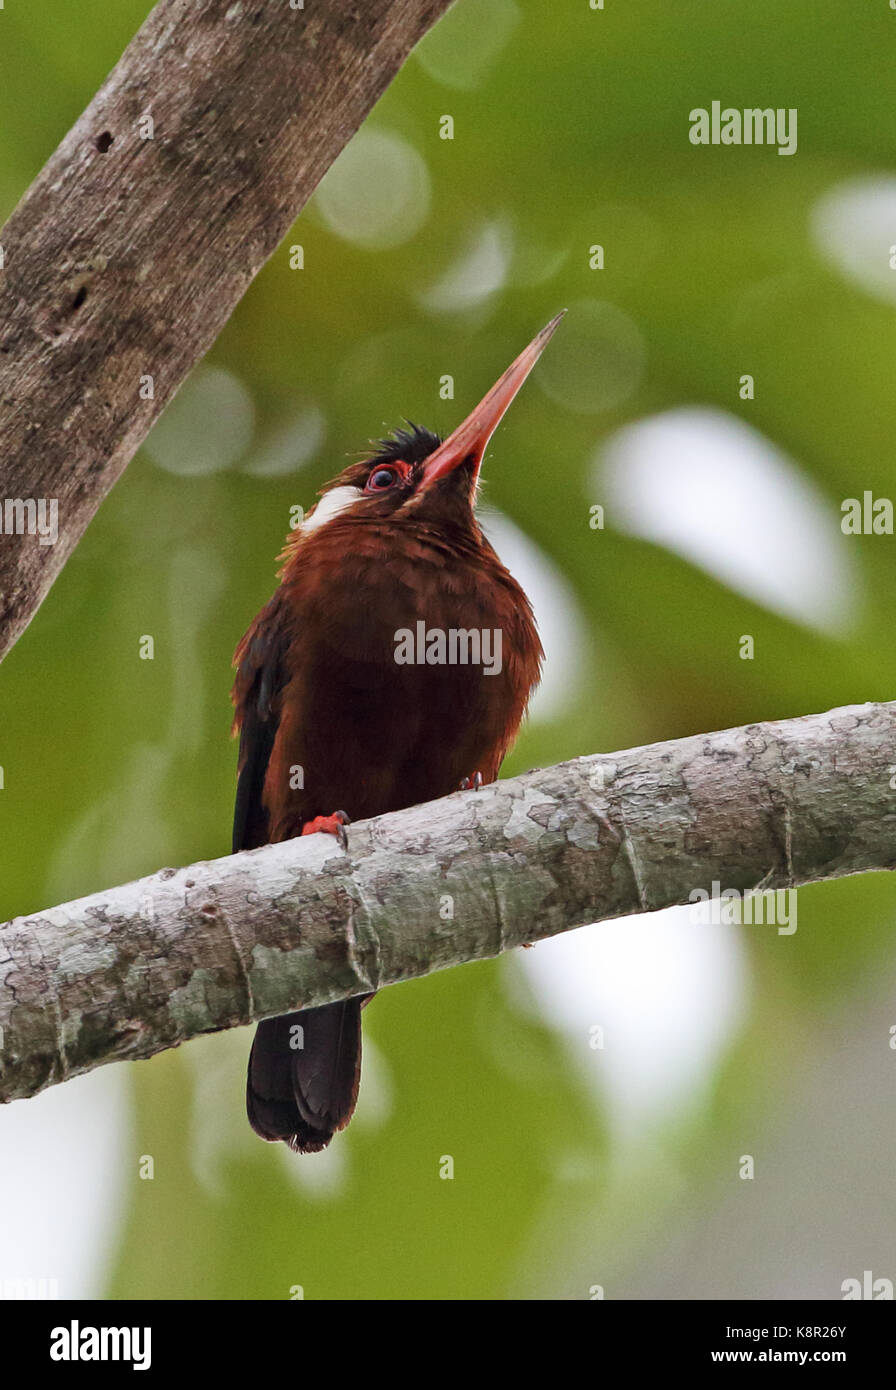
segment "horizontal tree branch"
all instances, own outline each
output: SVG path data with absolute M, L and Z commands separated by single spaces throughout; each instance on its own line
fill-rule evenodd
M 869 704 L 585 758 L 351 826 L 346 853 L 330 835 L 310 836 L 150 877 L 0 926 L 0 1100 L 22 1097 L 108 1061 L 146 1057 L 201 1034 L 374 989 L 536 941 L 587 923 L 687 902 L 693 890 L 779 888 L 896 866 L 896 797 L 890 784 L 896 753 L 896 703 Z
M 252 280 L 280 242 L 317 184 L 419 40 L 452 0 L 311 0 L 303 7 L 281 0 L 160 0 L 93 101 L 52 156 L 0 234 L 0 660 L 23 632 L 99 505 L 189 371 L 209 348 Z

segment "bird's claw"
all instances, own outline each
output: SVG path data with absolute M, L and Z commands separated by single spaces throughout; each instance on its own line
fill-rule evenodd
M 346 827 L 352 823 L 346 812 L 340 810 L 326 816 L 319 816 L 315 817 L 304 825 L 301 832 L 302 836 L 318 833 L 327 833 L 335 836 L 343 850 L 347 851 L 348 845 Z
M 471 777 L 464 777 L 460 784 L 460 790 L 466 790 L 471 789 L 475 791 L 479 790 L 483 784 L 483 778 L 481 772 L 477 771 Z

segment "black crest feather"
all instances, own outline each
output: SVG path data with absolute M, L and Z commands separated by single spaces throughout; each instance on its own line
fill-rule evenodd
M 413 466 L 422 462 L 438 448 L 442 441 L 439 435 L 410 421 L 406 421 L 408 428 L 401 428 L 394 431 L 391 436 L 375 442 L 376 453 L 370 462 L 383 463 L 401 460 Z

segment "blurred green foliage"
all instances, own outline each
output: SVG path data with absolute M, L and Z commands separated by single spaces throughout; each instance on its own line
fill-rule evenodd
M 532 385 L 520 398 L 489 451 L 487 497 L 532 538 L 568 581 L 584 619 L 585 687 L 558 717 L 528 725 L 504 773 L 574 755 L 895 695 L 893 539 L 853 539 L 866 597 L 847 634 L 833 638 L 775 615 L 668 551 L 614 529 L 589 530 L 594 449 L 622 424 L 682 404 L 709 404 L 741 417 L 793 456 L 829 500 L 834 528 L 843 496 L 894 493 L 896 317 L 891 306 L 854 287 L 820 256 L 808 232 L 815 200 L 843 178 L 890 170 L 896 138 L 891 76 L 896 16 L 885 5 L 661 2 L 543 5 L 534 0 L 459 0 L 373 111 L 365 129 L 399 139 L 399 164 L 422 203 L 407 212 L 420 229 L 383 246 L 341 235 L 316 198 L 245 297 L 207 360 L 246 399 L 233 418 L 251 441 L 224 465 L 198 475 L 159 466 L 151 439 L 107 501 L 29 630 L 1 668 L 3 918 L 155 870 L 228 852 L 235 749 L 228 743 L 230 652 L 273 585 L 274 561 L 295 504 L 306 506 L 348 455 L 407 416 L 449 431 L 537 329 L 561 307 L 608 300 L 637 325 L 646 352 L 638 387 L 609 409 L 570 409 Z M 358 1121 L 343 1138 L 345 1178 L 328 1192 L 293 1181 L 276 1153 L 243 1134 L 242 1085 L 248 1034 L 209 1039 L 132 1068 L 139 1153 L 155 1156 L 156 1179 L 134 1187 L 107 1289 L 113 1296 L 283 1298 L 299 1283 L 310 1298 L 588 1296 L 577 1270 L 623 1268 L 632 1251 L 659 1240 L 667 1204 L 692 1217 L 744 1125 L 770 1124 L 793 1051 L 826 1010 L 891 960 L 896 886 L 882 874 L 803 891 L 796 937 L 750 936 L 756 979 L 753 1014 L 703 1104 L 621 1176 L 610 1161 L 610 1139 L 555 1033 L 514 1009 L 502 984 L 506 962 L 475 965 L 386 992 L 364 1020 L 389 1076 L 390 1113 Z M 8 213 L 146 16 L 146 0 L 8 2 L 0 17 L 0 212 Z M 693 147 L 687 139 L 689 109 L 711 103 L 799 108 L 799 152 Z M 496 289 L 456 308 L 432 291 L 489 234 L 506 264 Z M 321 435 L 300 469 L 263 472 L 279 431 Z M 196 1125 L 221 1132 L 213 1182 L 195 1170 Z M 738 660 L 737 637 L 755 635 L 756 660 Z M 742 372 L 755 374 L 756 400 L 737 397 Z M 438 1158 L 453 1154 L 457 1179 L 439 1181 Z M 138 660 L 140 635 L 155 636 L 155 660 Z M 605 245 L 605 269 L 589 268 L 589 246 Z M 455 401 L 439 399 L 442 374 L 455 376 Z M 304 246 L 304 270 L 290 269 L 292 244 Z M 443 115 L 454 117 L 454 140 L 438 138 Z M 166 449 L 178 450 L 169 412 Z

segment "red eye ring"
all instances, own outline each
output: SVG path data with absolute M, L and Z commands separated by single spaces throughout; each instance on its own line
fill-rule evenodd
M 374 469 L 368 479 L 365 489 L 366 493 L 382 493 L 394 485 L 398 478 L 398 474 L 396 469 L 385 464 Z M 383 481 L 377 482 L 378 479 Z

